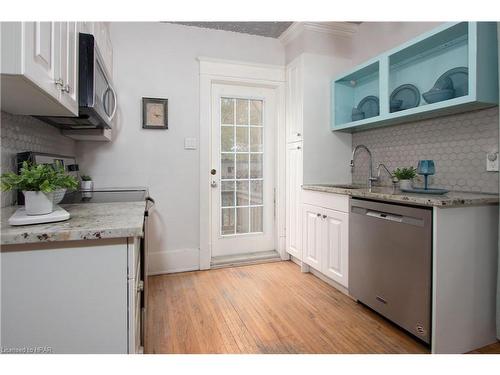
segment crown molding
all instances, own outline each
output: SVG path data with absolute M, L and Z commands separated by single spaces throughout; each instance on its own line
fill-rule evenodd
M 278 39 L 285 45 L 293 40 L 306 30 L 321 33 L 344 37 L 350 37 L 357 32 L 359 25 L 354 23 L 342 22 L 295 22 L 283 33 L 282 33 Z

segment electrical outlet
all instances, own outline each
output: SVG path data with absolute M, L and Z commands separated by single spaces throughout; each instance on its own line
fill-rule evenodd
M 488 153 L 486 158 L 486 162 L 487 168 L 486 166 L 487 171 L 494 171 L 498 172 L 499 170 L 499 156 L 498 152 L 490 152 L 492 153 Z

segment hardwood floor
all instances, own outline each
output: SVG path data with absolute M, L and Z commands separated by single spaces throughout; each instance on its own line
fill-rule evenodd
M 427 348 L 397 327 L 312 275 L 301 273 L 298 266 L 289 261 L 248 266 L 156 276 L 150 278 L 148 325 L 146 335 L 146 353 L 429 353 Z

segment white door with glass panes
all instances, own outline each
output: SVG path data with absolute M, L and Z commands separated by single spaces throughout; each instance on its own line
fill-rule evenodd
M 220 256 L 274 250 L 275 246 L 275 188 L 274 181 L 275 151 L 274 134 L 276 119 L 276 104 L 275 93 L 272 89 L 246 86 L 235 86 L 215 83 L 212 87 L 211 192 L 211 232 L 212 256 Z

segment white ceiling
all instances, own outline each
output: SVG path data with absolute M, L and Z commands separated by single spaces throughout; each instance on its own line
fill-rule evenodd
M 277 38 L 294 22 L 171 22 L 173 23 L 204 28 L 230 31 L 273 38 Z

